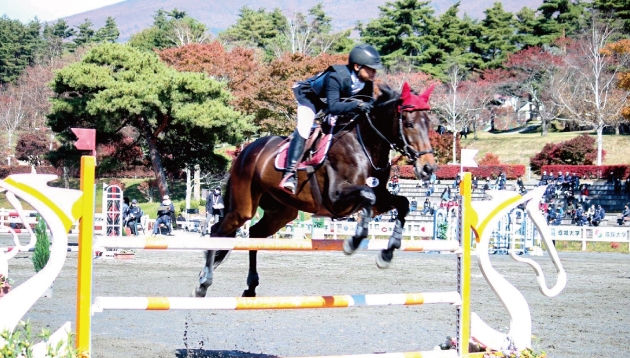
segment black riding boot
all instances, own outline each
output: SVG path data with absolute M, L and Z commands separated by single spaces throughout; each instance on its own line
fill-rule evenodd
M 295 131 L 288 148 L 285 168 L 283 180 L 281 182 L 281 187 L 285 190 L 293 194 L 296 194 L 297 182 L 297 177 L 296 168 L 303 153 L 305 143 L 305 139 L 301 137 L 297 131 Z

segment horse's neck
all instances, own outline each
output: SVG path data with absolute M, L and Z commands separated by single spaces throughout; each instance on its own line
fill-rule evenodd
M 375 166 L 379 168 L 385 168 L 389 162 L 389 155 L 390 145 L 368 124 L 370 123 L 363 122 L 360 126 L 361 135 L 366 149 L 370 155 Z M 384 130 L 375 124 L 376 128 L 391 142 L 393 143 L 391 132 L 391 130 Z

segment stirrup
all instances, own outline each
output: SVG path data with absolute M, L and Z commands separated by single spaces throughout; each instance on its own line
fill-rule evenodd
M 286 192 L 290 194 L 295 195 L 296 194 L 297 184 L 297 173 L 293 172 L 287 172 L 284 176 L 279 185 L 280 188 Z

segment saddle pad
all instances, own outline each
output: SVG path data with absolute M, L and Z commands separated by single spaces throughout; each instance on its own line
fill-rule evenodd
M 306 170 L 306 166 L 316 166 L 322 163 L 326 157 L 328 151 L 330 146 L 332 137 L 332 132 L 322 137 L 319 143 L 317 150 L 313 155 L 312 159 L 308 161 L 303 161 L 298 164 L 297 170 Z M 288 149 L 290 142 L 288 141 L 282 145 L 275 159 L 275 168 L 278 170 L 284 170 L 285 168 Z

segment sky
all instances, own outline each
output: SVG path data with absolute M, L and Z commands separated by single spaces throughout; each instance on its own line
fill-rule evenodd
M 31 20 L 36 16 L 43 21 L 50 21 L 71 15 L 95 9 L 119 2 L 124 0 L 0 0 L 0 16 L 5 14 L 12 19 L 17 19 L 23 22 L 27 22 Z

